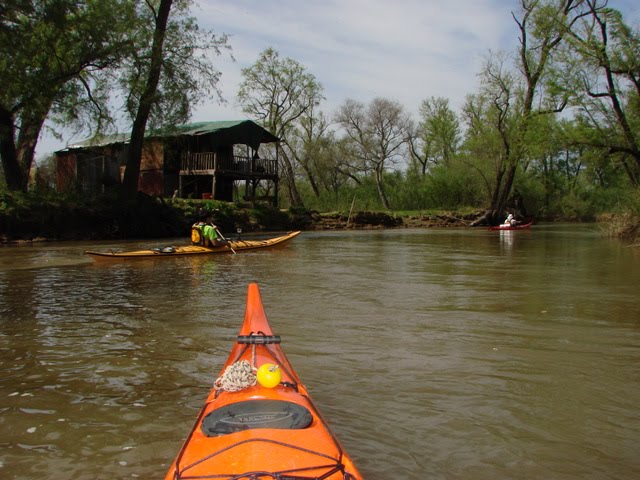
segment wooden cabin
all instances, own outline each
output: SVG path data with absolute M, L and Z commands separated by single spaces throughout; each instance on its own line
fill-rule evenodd
M 148 133 L 144 143 L 138 189 L 152 196 L 213 199 L 227 201 L 266 201 L 277 207 L 279 177 L 278 166 L 278 138 L 251 120 L 196 123 Z M 129 135 L 115 134 L 91 139 L 56 152 L 57 168 L 57 186 L 60 191 L 74 190 L 90 194 L 102 193 L 120 184 L 123 180 L 129 143 Z

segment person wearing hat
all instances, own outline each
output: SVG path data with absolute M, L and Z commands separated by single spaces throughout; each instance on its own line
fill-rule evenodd
M 516 220 L 513 214 L 511 213 L 510 212 L 505 220 L 503 225 L 514 226 L 516 225 Z

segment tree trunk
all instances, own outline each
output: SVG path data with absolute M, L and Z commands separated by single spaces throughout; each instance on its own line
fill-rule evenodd
M 21 172 L 23 183 L 23 191 L 27 191 L 32 165 L 33 167 L 36 146 L 48 111 L 49 111 L 50 104 L 41 111 L 35 111 L 31 109 L 22 113 L 21 127 L 17 142 L 16 154 L 18 166 Z
M 280 157 L 285 175 L 285 183 L 286 181 L 288 195 L 291 206 L 296 207 L 303 207 L 304 204 L 295 184 L 295 177 L 293 167 L 287 153 L 283 150 L 281 153 Z
M 141 159 L 147 122 L 152 108 L 156 100 L 156 95 L 162 69 L 163 47 L 168 20 L 173 0 L 161 0 L 157 16 L 151 55 L 151 61 L 145 88 L 141 97 L 136 116 L 133 123 L 130 142 L 122 188 L 122 198 L 126 200 L 132 200 L 136 197 L 141 165 Z
M 320 191 L 315 176 L 307 166 L 303 163 L 301 163 L 301 165 L 306 174 L 307 178 L 316 198 L 320 198 Z
M 13 118 L 10 112 L 3 108 L 0 108 L 0 156 L 2 160 L 2 164 L 6 182 L 8 189 L 14 191 L 24 191 L 26 182 L 22 173 L 19 167 L 17 151 L 15 145 L 15 130 Z
M 383 163 L 375 169 L 375 174 L 376 184 L 379 196 L 384 208 L 388 210 L 392 210 L 391 209 L 384 187 L 383 180 Z
M 503 188 L 501 189 L 497 199 L 494 209 L 497 215 L 499 216 L 503 214 L 505 210 L 508 200 L 512 190 L 514 179 L 515 179 L 516 167 L 515 165 L 510 165 L 506 172 L 506 177 Z
M 493 210 L 486 210 L 484 214 L 480 217 L 472 221 L 469 225 L 471 227 L 481 226 L 488 225 L 493 225 L 495 216 Z

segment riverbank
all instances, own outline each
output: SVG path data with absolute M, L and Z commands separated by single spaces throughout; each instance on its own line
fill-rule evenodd
M 341 213 L 329 213 L 312 215 L 309 229 L 314 230 L 370 229 L 391 228 L 425 228 L 468 227 L 473 221 L 481 216 L 482 212 L 473 213 L 445 212 L 430 214 L 423 214 L 419 213 L 398 215 L 381 212 L 360 211 L 354 212 L 351 216 Z
M 620 214 L 616 215 L 610 214 L 599 216 L 598 221 L 606 225 L 610 236 L 616 238 L 618 238 L 626 242 L 631 246 L 640 247 L 640 217 L 632 214 Z
M 251 233 L 298 230 L 309 231 L 334 230 L 368 230 L 398 228 L 468 227 L 476 215 L 462 215 L 454 213 L 446 213 L 431 215 L 412 215 L 400 216 L 379 212 L 353 212 L 351 216 L 340 213 L 321 214 L 317 212 L 310 212 L 303 214 L 280 214 L 275 222 L 272 215 L 269 219 L 257 220 L 248 212 L 242 212 L 239 216 L 220 215 L 214 221 L 221 231 L 231 234 L 238 232 Z M 0 233 L 0 244 L 21 244 L 54 241 L 77 240 L 98 240 L 119 239 L 189 237 L 191 225 L 197 221 L 197 217 L 183 219 L 175 223 L 159 220 L 160 227 L 149 225 L 142 232 L 140 228 L 145 222 L 128 219 L 123 223 L 118 215 L 111 218 L 102 217 L 100 223 L 92 221 L 75 222 L 67 218 L 65 224 L 70 228 L 60 232 L 60 223 L 56 227 L 39 223 L 37 227 L 31 222 L 12 225 L 13 229 Z M 136 225 L 135 231 L 126 225 Z M 72 224 L 82 223 L 81 227 Z
M 247 233 L 296 230 L 366 229 L 447 226 L 466 226 L 473 216 L 444 212 L 429 215 L 420 213 L 403 215 L 381 212 L 324 213 L 302 208 L 283 210 L 263 205 L 251 206 L 208 200 L 164 199 L 140 194 L 134 202 L 124 203 L 113 197 L 103 197 L 98 199 L 66 198 L 54 195 L 47 197 L 5 193 L 0 197 L 0 244 L 74 240 L 136 239 L 154 238 L 189 237 L 192 224 L 211 217 L 221 231 L 231 234 L 241 231 Z
M 132 203 L 126 204 L 107 198 L 96 200 L 48 198 L 13 197 L 5 194 L 0 203 L 0 244 L 15 244 L 52 241 L 131 239 L 189 237 L 192 224 L 211 216 L 222 232 L 231 235 L 239 231 L 249 233 L 301 230 L 305 231 L 322 230 L 412 228 L 463 228 L 471 226 L 484 215 L 482 211 L 451 212 L 447 211 L 390 213 L 375 211 L 341 212 L 321 212 L 305 209 L 282 210 L 265 206 L 252 207 L 208 200 L 163 199 L 141 195 Z M 635 216 L 607 215 L 594 220 L 606 225 L 611 235 L 633 244 L 640 243 L 640 220 Z

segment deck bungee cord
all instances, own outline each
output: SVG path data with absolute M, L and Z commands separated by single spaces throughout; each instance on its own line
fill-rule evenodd
M 256 438 L 249 440 L 243 441 L 211 454 L 189 465 L 183 467 L 180 475 L 175 477 L 176 480 L 188 480 L 205 478 L 208 479 L 218 478 L 228 480 L 233 480 L 245 478 L 257 479 L 265 477 L 285 480 L 319 480 L 328 478 L 336 473 L 343 473 L 343 480 L 349 480 L 358 478 L 344 471 L 345 466 L 339 461 L 327 455 L 282 442 L 261 438 Z M 220 455 L 237 446 L 252 442 L 261 442 L 268 443 L 301 451 L 305 453 L 315 455 L 333 461 L 329 464 L 323 464 L 304 467 L 273 472 L 259 471 L 244 472 L 240 474 L 219 474 L 208 476 L 196 476 L 182 475 L 188 470 L 195 467 L 199 464 Z M 298 474 L 308 471 L 320 470 L 325 468 L 327 471 L 320 475 L 310 476 L 303 476 Z

